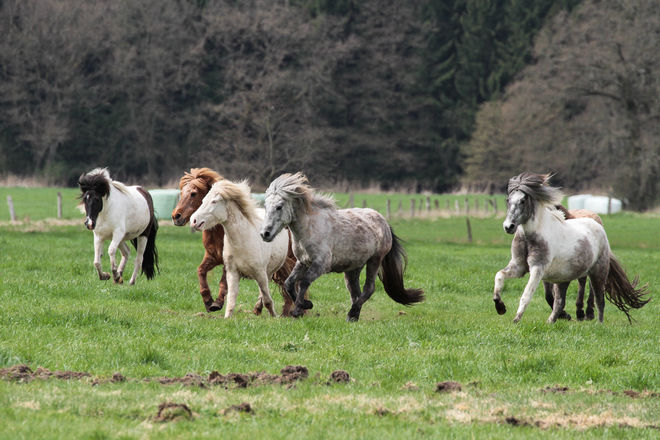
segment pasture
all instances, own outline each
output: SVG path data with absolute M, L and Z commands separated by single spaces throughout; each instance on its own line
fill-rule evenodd
M 19 219 L 30 216 L 30 223 L 9 225 L 6 204 L 0 214 L 0 369 L 26 363 L 30 368 L 90 373 L 88 377 L 70 379 L 0 380 L 0 431 L 3 438 L 157 439 L 162 438 L 453 438 L 660 438 L 660 305 L 657 298 L 631 315 L 638 321 L 630 326 L 624 314 L 606 302 L 604 323 L 561 321 L 551 326 L 544 324 L 550 311 L 539 289 L 519 325 L 511 324 L 526 278 L 507 281 L 502 296 L 510 311 L 504 316 L 497 315 L 492 300 L 494 274 L 509 262 L 511 237 L 503 232 L 501 216 L 471 217 L 473 243 L 467 243 L 465 217 L 395 218 L 389 222 L 405 243 L 409 259 L 405 286 L 425 289 L 427 301 L 407 309 L 389 299 L 377 281 L 375 295 L 364 305 L 359 323 L 345 322 L 350 300 L 341 275 L 324 275 L 309 288 L 314 307 L 308 316 L 295 320 L 249 314 L 259 292 L 254 281 L 242 281 L 234 319 L 221 320 L 222 312 L 207 315 L 198 292 L 196 269 L 204 253 L 200 234 L 162 224 L 157 240 L 162 272 L 151 282 L 140 276 L 136 287 L 99 281 L 93 266 L 93 233 L 84 229 L 82 216 L 75 211 L 75 190 L 62 190 L 65 201 L 64 217 L 77 222 L 42 221 L 55 215 L 55 189 L 0 189 L 0 195 L 12 194 Z M 630 274 L 638 273 L 656 297 L 660 280 L 656 272 L 660 261 L 659 217 L 625 213 L 602 217 L 613 250 Z M 245 387 L 238 381 L 208 384 L 209 374 L 264 372 L 275 376 L 287 365 L 307 367 L 309 377 L 283 385 L 255 379 Z M 158 417 L 159 405 L 167 401 L 187 406 L 167 416 Z M 460 382 L 461 391 L 437 392 L 437 382 Z M 348 382 L 332 382 L 331 373 L 342 369 L 351 376 Z M 566 310 L 574 315 L 575 282 L 569 290 Z M 19 210 L 21 196 L 40 209 L 30 212 Z M 162 385 L 157 378 L 181 379 L 190 372 L 196 376 Z M 281 309 L 281 295 L 270 283 L 277 310 Z M 216 290 L 220 272 L 217 268 L 208 281 Z M 253 413 L 231 410 L 247 402 Z M 376 206 L 385 197 L 365 195 Z M 113 373 L 120 373 L 126 380 L 113 382 Z M 355 206 L 361 206 L 362 197 L 355 196 Z M 410 196 L 402 196 L 405 210 Z

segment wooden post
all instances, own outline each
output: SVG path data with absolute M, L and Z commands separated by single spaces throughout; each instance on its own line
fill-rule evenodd
M 489 203 L 487 198 L 485 198 L 484 201 L 484 210 L 486 214 L 488 211 L 488 203 Z
M 367 208 L 367 201 L 365 200 L 363 200 L 363 204 L 362 206 L 363 208 Z
M 398 215 L 401 216 L 402 216 L 402 201 L 403 200 L 399 199 L 398 208 Z
M 389 220 L 391 216 L 391 203 L 390 199 L 387 199 L 386 206 L 386 218 Z
M 353 194 L 349 194 L 349 206 L 350 208 L 354 208 L 354 198 Z
M 426 199 L 426 209 L 427 213 L 430 213 L 431 209 L 431 205 L 430 196 L 427 196 Z
M 466 217 L 467 228 L 468 238 L 468 242 L 471 243 L 472 243 L 473 239 L 472 238 L 472 234 L 470 221 L 468 217 Z
M 494 213 L 496 216 L 498 212 L 497 205 L 497 199 L 495 198 L 493 198 L 493 203 Z
M 467 196 L 464 201 L 465 207 L 466 215 L 469 215 L 469 202 Z
M 411 218 L 412 217 L 414 217 L 415 213 L 415 199 L 411 198 L 410 203 Z
M 7 202 L 10 214 L 10 218 L 12 222 L 16 221 L 16 216 L 13 203 L 12 197 L 9 194 L 7 197 Z
M 475 213 L 478 213 L 479 209 L 478 198 L 475 198 Z
M 459 215 L 460 213 L 460 208 L 459 204 L 458 199 L 455 199 L 455 209 L 456 215 Z
M 450 206 L 450 202 L 448 198 L 446 199 L 445 208 L 447 210 L 449 210 Z
M 607 213 L 608 215 L 611 214 L 611 202 L 612 198 L 610 197 L 608 197 Z
M 62 218 L 62 196 L 61 192 L 58 192 L 57 195 L 57 218 L 60 219 Z
M 434 201 L 435 207 L 435 209 L 439 211 L 440 210 L 439 205 L 439 199 L 435 199 Z

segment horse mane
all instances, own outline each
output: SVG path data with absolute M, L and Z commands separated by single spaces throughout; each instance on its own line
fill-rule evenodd
M 299 201 L 304 211 L 308 214 L 313 213 L 313 206 L 318 208 L 336 210 L 337 208 L 336 202 L 331 195 L 315 193 L 315 189 L 308 184 L 307 178 L 301 171 L 294 174 L 286 173 L 281 175 L 272 182 L 266 192 L 267 197 L 272 194 L 278 194 L 284 201 L 291 202 Z
M 257 209 L 256 203 L 251 194 L 251 189 L 246 180 L 239 182 L 232 182 L 228 180 L 220 180 L 211 187 L 210 193 L 217 194 L 224 200 L 234 202 L 241 213 L 250 223 L 254 224 L 254 220 L 258 217 L 256 209 Z
M 549 181 L 552 176 L 551 174 L 543 174 L 523 173 L 510 179 L 508 185 L 508 195 L 514 191 L 518 190 L 530 197 L 536 202 L 543 206 L 551 206 L 560 205 L 564 195 L 560 188 L 553 187 L 549 185 Z
M 201 190 L 209 190 L 213 184 L 224 179 L 220 174 L 208 168 L 204 167 L 202 168 L 192 168 L 190 172 L 191 173 L 185 172 L 183 177 L 180 180 L 180 190 L 182 190 L 186 185 L 191 184 Z

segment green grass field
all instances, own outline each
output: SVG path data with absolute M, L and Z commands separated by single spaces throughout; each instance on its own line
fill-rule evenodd
M 656 299 L 633 315 L 637 322 L 630 326 L 624 314 L 607 303 L 604 324 L 576 321 L 545 325 L 550 310 L 539 290 L 519 325 L 511 324 L 526 278 L 507 282 L 503 297 L 510 310 L 505 316 L 497 315 L 492 301 L 493 275 L 509 262 L 511 237 L 502 232 L 502 217 L 471 217 L 473 243 L 467 243 L 465 216 L 391 220 L 396 233 L 405 240 L 409 258 L 406 285 L 426 289 L 427 302 L 405 309 L 389 299 L 378 281 L 375 295 L 365 304 L 359 323 L 344 322 L 350 301 L 341 275 L 326 275 L 312 285 L 313 314 L 297 320 L 249 314 L 258 295 L 254 281 L 242 281 L 236 317 L 228 320 L 206 314 L 198 290 L 196 268 L 204 254 L 200 234 L 191 234 L 190 229 L 163 225 L 157 234 L 162 273 L 152 282 L 140 277 L 135 287 L 97 280 L 93 266 L 93 235 L 82 226 L 82 215 L 75 210 L 75 190 L 60 190 L 68 204 L 63 217 L 80 221 L 75 225 L 40 221 L 54 215 L 57 189 L 0 189 L 0 195 L 12 194 L 19 218 L 30 217 L 30 223 L 9 225 L 6 210 L 0 216 L 0 368 L 18 365 L 90 373 L 90 378 L 63 380 L 54 378 L 24 382 L 0 380 L 0 438 L 15 439 L 268 438 L 517 438 L 660 438 L 660 349 L 659 305 Z M 660 253 L 658 217 L 626 213 L 603 217 L 613 250 L 631 273 L 636 273 L 656 291 Z M 262 371 L 277 375 L 287 365 L 305 365 L 310 376 L 294 385 L 208 386 L 162 385 L 153 378 Z M 160 421 L 155 417 L 162 402 L 186 404 L 194 416 L 178 421 Z M 462 391 L 438 393 L 436 382 L 459 381 Z M 351 374 L 349 383 L 330 383 L 331 372 L 341 369 Z M 224 411 L 245 401 L 253 407 L 253 414 Z M 365 195 L 370 206 L 379 207 L 387 196 Z M 570 288 L 567 311 L 574 315 L 575 286 Z M 118 371 L 128 380 L 117 383 L 107 381 Z M 40 208 L 19 211 L 20 199 Z M 283 301 L 272 285 L 278 309 Z M 209 281 L 217 287 L 218 270 Z M 361 206 L 362 197 L 355 196 L 355 206 Z M 341 204 L 349 196 L 337 195 Z

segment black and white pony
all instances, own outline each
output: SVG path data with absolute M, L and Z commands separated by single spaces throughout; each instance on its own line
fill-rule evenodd
M 631 319 L 629 310 L 643 307 L 650 300 L 644 298 L 648 293 L 647 286 L 637 289 L 638 278 L 631 283 L 622 267 L 612 253 L 603 227 L 591 218 L 580 218 L 565 220 L 564 214 L 553 207 L 561 202 L 563 195 L 559 189 L 549 186 L 550 175 L 524 173 L 511 179 L 508 186 L 507 213 L 503 226 L 507 234 L 515 234 L 511 248 L 512 257 L 507 267 L 499 271 L 495 276 L 494 299 L 498 314 L 506 314 L 506 308 L 501 298 L 501 292 L 506 278 L 520 278 L 529 272 L 529 279 L 522 295 L 514 323 L 520 320 L 541 280 L 556 284 L 553 310 L 547 322 L 554 323 L 564 310 L 566 291 L 571 281 L 588 276 L 590 280 L 590 295 L 595 295 L 599 321 L 603 322 L 605 296 Z
M 140 268 L 148 279 L 152 279 L 158 270 L 158 256 L 155 242 L 158 226 L 154 213 L 152 198 L 146 190 L 138 186 L 127 186 L 110 178 L 107 169 L 98 168 L 81 176 L 78 182 L 81 192 L 80 210 L 86 215 L 85 226 L 94 232 L 94 241 L 95 253 L 94 264 L 100 280 L 108 280 L 110 275 L 102 271 L 101 260 L 104 240 L 111 240 L 108 250 L 114 283 L 123 284 L 123 274 L 130 251 L 126 241 L 130 240 L 137 251 L 133 273 L 129 284 L 134 285 Z M 122 256 L 119 266 L 117 266 L 115 256 L 118 248 Z

